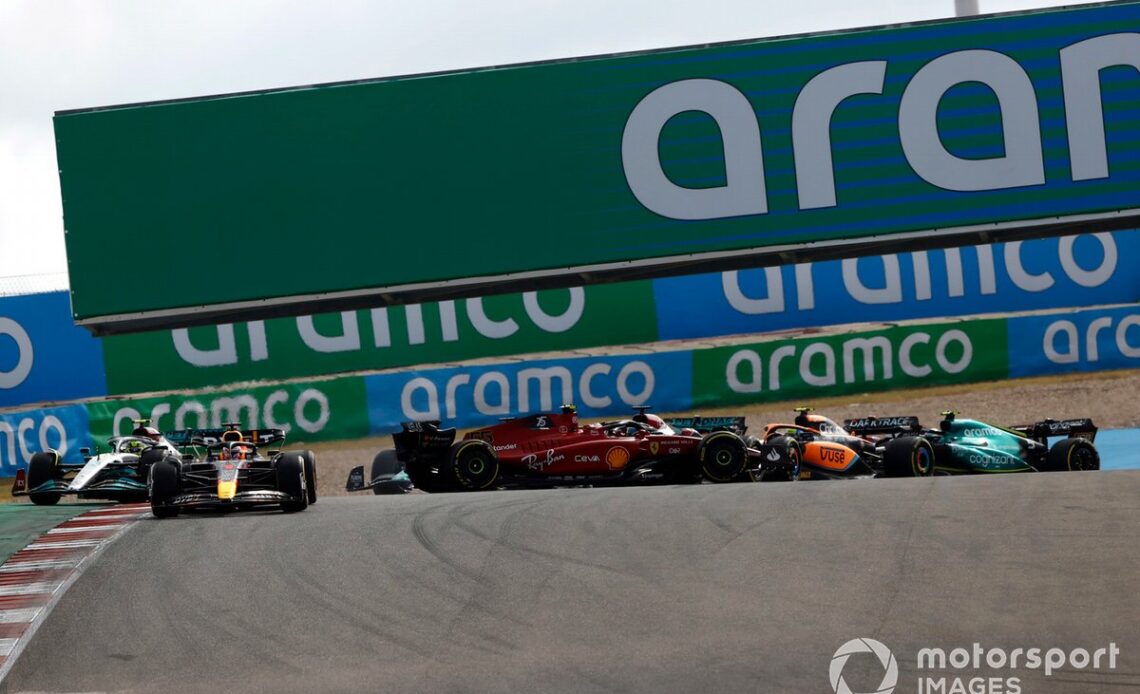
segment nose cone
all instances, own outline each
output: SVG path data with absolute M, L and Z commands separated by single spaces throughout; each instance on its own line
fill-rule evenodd
M 231 480 L 228 481 L 218 480 L 218 496 L 219 500 L 231 500 L 236 496 L 237 480 Z

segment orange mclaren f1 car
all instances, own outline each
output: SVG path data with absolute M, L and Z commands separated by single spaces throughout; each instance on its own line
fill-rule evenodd
M 767 425 L 762 438 L 763 443 L 787 449 L 789 456 L 800 458 L 800 479 L 845 479 L 884 476 L 896 477 L 929 476 L 934 472 L 934 454 L 926 440 L 905 434 L 921 432 L 921 426 L 917 417 L 866 418 L 847 422 L 841 426 L 825 416 L 813 414 L 813 407 L 797 407 L 793 424 L 776 423 Z

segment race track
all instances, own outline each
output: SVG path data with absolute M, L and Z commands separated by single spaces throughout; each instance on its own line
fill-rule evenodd
M 1140 683 L 1140 568 L 1135 534 L 1140 527 L 1140 471 L 911 480 L 535 491 L 325 499 L 302 514 L 193 515 L 169 521 L 143 520 L 104 553 L 71 588 L 26 648 L 2 687 L 7 691 L 258 692 L 368 691 L 831 692 L 827 671 L 835 649 L 852 638 L 871 637 L 888 644 L 900 662 L 899 692 L 915 692 L 915 654 L 921 646 L 1100 647 L 1113 640 L 1122 650 L 1115 671 L 1019 672 L 1023 692 L 1120 691 Z M 884 672 L 875 659 L 853 655 L 843 676 L 854 691 L 873 690 Z

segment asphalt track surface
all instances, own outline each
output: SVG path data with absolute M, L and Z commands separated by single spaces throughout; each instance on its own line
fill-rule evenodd
M 1 688 L 6 691 L 255 692 L 519 692 L 831 692 L 827 671 L 835 649 L 850 639 L 869 636 L 888 644 L 899 661 L 899 692 L 917 691 L 916 652 L 924 646 L 1101 648 L 1113 640 L 1121 650 L 1115 671 L 1065 670 L 1046 678 L 1038 671 L 977 671 L 982 675 L 1018 675 L 1022 692 L 1125 691 L 1140 684 L 1140 471 L 955 478 L 528 491 L 324 499 L 304 513 L 197 514 L 170 520 L 143 519 L 99 557 L 74 584 L 33 638 Z M 884 671 L 871 655 L 857 655 L 842 672 L 853 691 L 874 691 Z

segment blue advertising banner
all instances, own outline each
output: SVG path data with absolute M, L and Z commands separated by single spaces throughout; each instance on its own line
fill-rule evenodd
M 1131 368 L 1140 368 L 1140 305 L 1119 308 L 1086 310 L 1069 313 L 1012 318 L 1008 320 L 1008 337 L 1010 377 Z
M 4 414 L 0 414 L 0 476 L 13 477 L 19 468 L 25 467 L 35 453 L 50 448 L 60 451 L 63 461 L 69 463 L 82 463 L 80 448 L 93 446 L 93 440 L 89 433 L 87 409 L 81 405 L 65 406 Z
M 1140 229 L 963 248 L 889 255 L 654 280 L 654 290 L 660 340 L 761 332 L 867 321 L 889 321 L 1121 303 L 1140 301 Z
M 107 393 L 101 345 L 89 332 L 73 325 L 68 292 L 62 291 L 0 298 L 0 407 L 103 396 Z
M 566 403 L 574 403 L 583 417 L 630 413 L 635 405 L 650 405 L 660 411 L 686 410 L 691 406 L 692 356 L 690 350 L 624 356 L 584 357 L 425 370 L 373 375 L 365 378 L 371 433 L 378 434 L 399 431 L 401 421 L 441 419 L 449 425 L 468 427 L 491 423 L 502 417 L 553 410 Z

